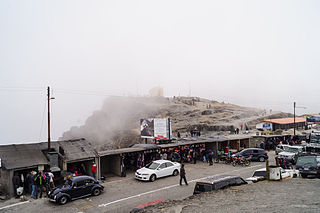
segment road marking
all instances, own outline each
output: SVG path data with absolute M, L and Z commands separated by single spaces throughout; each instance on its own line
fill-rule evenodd
M 88 204 L 86 205 L 85 205 L 79 208 L 81 210 L 86 210 L 93 207 L 92 205 Z
M 31 201 L 25 201 L 23 202 L 17 203 L 2 207 L 0 209 L 1 210 L 12 207 L 24 204 L 29 202 Z
M 124 198 L 107 203 L 98 205 L 98 207 L 104 207 L 117 203 L 134 198 L 149 194 L 160 191 L 168 189 L 179 186 L 179 184 L 174 184 L 176 185 L 173 185 L 165 187 L 150 191 L 135 195 Z M 210 176 L 205 177 L 196 179 L 189 181 L 187 181 L 191 183 L 194 182 L 208 178 L 210 178 L 221 175 L 225 175 L 224 174 L 233 172 L 242 171 L 246 169 L 249 169 L 257 167 L 261 167 L 263 165 L 254 165 L 256 166 L 252 166 L 244 168 L 234 170 L 217 174 Z

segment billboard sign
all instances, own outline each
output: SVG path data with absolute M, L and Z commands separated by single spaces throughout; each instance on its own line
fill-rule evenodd
M 264 123 L 263 124 L 263 129 L 266 130 L 271 130 L 271 123 L 266 122 Z
M 320 122 L 320 116 L 309 116 L 311 117 L 307 117 L 306 120 L 307 124 L 319 124 Z
M 145 119 L 141 119 L 140 121 L 141 133 L 141 137 L 144 138 L 163 139 L 170 139 L 172 134 L 171 121 L 171 119 L 169 118 L 149 118 Z
M 148 118 L 144 119 L 140 119 L 141 138 L 154 138 L 154 119 L 152 118 Z

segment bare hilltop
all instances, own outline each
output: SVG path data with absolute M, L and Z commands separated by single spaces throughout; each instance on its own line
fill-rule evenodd
M 120 148 L 128 147 L 131 144 L 143 142 L 140 136 L 140 125 L 139 123 L 141 118 L 157 118 L 172 117 L 172 127 L 174 136 L 179 131 L 183 137 L 192 129 L 200 130 L 202 134 L 208 134 L 212 135 L 219 134 L 228 134 L 236 128 L 248 126 L 249 129 L 254 129 L 257 122 L 272 118 L 291 117 L 291 114 L 279 112 L 268 113 L 262 109 L 238 106 L 237 105 L 209 100 L 197 97 L 174 97 L 170 98 L 160 97 L 110 97 L 105 100 L 101 109 L 94 112 L 86 121 L 84 125 L 76 127 L 71 127 L 69 131 L 65 132 L 60 139 L 66 139 L 85 138 L 95 145 L 100 150 Z

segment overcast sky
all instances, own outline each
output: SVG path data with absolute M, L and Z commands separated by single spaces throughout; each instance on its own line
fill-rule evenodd
M 95 110 L 99 110 L 106 95 L 145 95 L 151 87 L 163 86 L 166 96 L 188 95 L 190 89 L 191 95 L 248 106 L 293 112 L 293 101 L 307 109 L 298 108 L 296 113 L 320 113 L 319 93 L 320 89 L 320 1 L 279 1 L 242 1 L 238 0 L 232 1 L 200 1 L 174 0 L 166 1 L 138 0 L 66 1 L 23 1 L 1 0 L 0 8 L 0 144 L 46 141 L 46 87 L 51 86 L 55 100 L 52 100 L 52 139 L 56 139 L 72 126 L 83 124 L 88 116 Z

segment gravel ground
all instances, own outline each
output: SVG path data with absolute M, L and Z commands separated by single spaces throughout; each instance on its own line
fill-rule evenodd
M 295 178 L 282 181 L 263 181 L 257 183 L 231 187 L 226 189 L 193 196 L 183 200 L 171 201 L 148 207 L 140 212 L 151 213 L 158 212 L 171 213 L 182 212 L 186 213 L 211 212 L 291 212 L 320 212 L 320 179 L 307 179 Z

